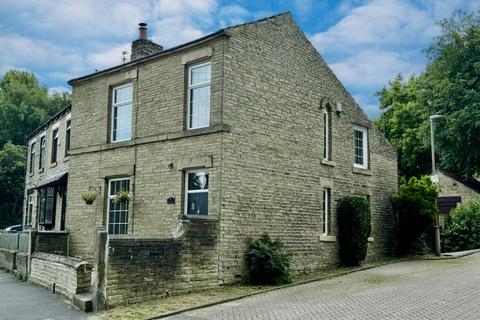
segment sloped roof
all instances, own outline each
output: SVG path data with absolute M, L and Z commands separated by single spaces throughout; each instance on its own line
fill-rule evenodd
M 227 36 L 227 30 L 268 20 L 273 19 L 277 17 L 290 14 L 290 12 L 285 12 L 257 20 L 251 22 L 235 25 L 228 27 L 220 29 L 217 31 L 209 34 L 197 39 L 162 51 L 130 62 L 118 65 L 102 70 L 80 77 L 69 80 L 68 84 L 72 85 L 72 84 L 98 76 L 134 66 L 148 61 L 157 59 L 158 58 L 189 47 L 209 40 L 223 36 Z

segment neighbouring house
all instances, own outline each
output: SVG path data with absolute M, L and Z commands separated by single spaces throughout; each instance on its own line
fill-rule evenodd
M 438 171 L 436 175 L 438 179 L 438 197 L 437 202 L 439 210 L 439 225 L 444 226 L 445 222 L 448 218 L 451 210 L 463 203 L 469 202 L 469 201 L 480 198 L 480 181 L 473 178 L 468 181 L 454 174 L 444 171 Z
M 239 281 L 244 277 L 244 253 L 246 239 L 267 232 L 274 238 L 283 241 L 291 255 L 293 272 L 297 274 L 309 273 L 338 263 L 336 216 L 336 200 L 349 195 L 365 196 L 371 202 L 372 230 L 368 248 L 368 259 L 378 259 L 392 252 L 394 241 L 394 218 L 388 198 L 398 189 L 397 153 L 370 121 L 292 19 L 289 12 L 257 21 L 223 29 L 193 41 L 166 50 L 147 39 L 146 24 L 140 24 L 140 38 L 132 43 L 132 61 L 69 81 L 72 88 L 72 105 L 28 137 L 29 151 L 25 197 L 26 203 L 24 224 L 39 232 L 68 232 L 68 256 L 93 265 L 91 292 L 95 304 L 108 306 Z M 70 265 L 54 255 L 33 257 L 42 270 L 48 270 L 49 265 Z M 96 194 L 94 204 L 87 204 L 79 195 L 88 191 Z M 46 160 L 41 174 L 39 160 L 43 155 Z M 128 192 L 128 197 L 118 198 L 120 190 Z M 60 283 L 61 279 L 42 280 Z

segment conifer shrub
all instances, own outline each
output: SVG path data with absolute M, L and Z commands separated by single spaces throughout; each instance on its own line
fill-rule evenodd
M 258 240 L 247 239 L 247 249 L 245 257 L 248 276 L 248 281 L 253 284 L 286 284 L 291 282 L 290 263 L 290 258 L 283 245 L 280 241 L 272 241 L 270 237 L 267 233 L 263 233 Z
M 420 179 L 413 177 L 401 184 L 399 193 L 394 195 L 391 199 L 397 221 L 396 247 L 397 255 L 416 254 L 423 254 L 430 249 L 427 243 L 428 235 L 433 232 L 432 227 L 434 221 L 435 215 L 438 211 L 437 204 L 437 199 L 438 193 L 436 185 L 432 183 L 429 176 L 424 176 Z
M 369 205 L 369 201 L 364 197 L 351 196 L 340 199 L 337 205 L 338 240 L 339 248 L 339 256 L 342 264 L 348 266 L 354 266 L 359 265 L 361 261 L 365 259 L 367 251 L 368 241 L 368 237 L 370 236 L 371 228 L 370 223 L 371 221 Z

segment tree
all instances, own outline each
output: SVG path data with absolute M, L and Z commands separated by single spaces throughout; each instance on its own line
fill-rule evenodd
M 396 147 L 399 154 L 399 171 L 400 175 L 408 177 L 417 176 L 428 173 L 430 169 L 430 151 L 428 131 L 428 109 L 421 103 L 419 95 L 422 78 L 412 76 L 405 82 L 401 75 L 397 75 L 395 79 L 389 82 L 389 88 L 385 87 L 376 94 L 380 99 L 380 108 L 383 112 L 382 116 L 373 122 L 385 135 L 388 140 Z
M 50 117 L 57 112 L 64 108 L 69 103 L 70 97 L 69 93 L 49 95 L 46 87 L 40 87 L 34 74 L 25 71 L 9 70 L 0 81 L 0 148 L 8 141 L 18 145 L 24 145 L 26 136 Z
M 441 130 L 436 130 L 436 149 L 440 168 L 461 175 L 468 179 L 475 173 L 480 173 L 480 140 L 478 136 L 480 128 L 480 15 L 455 12 L 451 18 L 439 22 L 442 32 L 427 49 L 428 61 L 425 72 L 416 77 L 411 77 L 406 81 L 399 75 L 378 93 L 380 100 L 380 109 L 384 111 L 375 124 L 399 151 L 399 170 L 402 175 L 409 177 L 430 173 L 429 152 L 430 148 L 429 125 L 429 115 L 442 113 L 446 117 L 438 120 Z
M 445 114 L 441 130 L 437 130 L 438 134 L 437 138 L 438 144 L 436 148 L 439 154 L 441 167 L 448 170 L 462 175 L 467 178 L 476 173 L 480 173 L 480 141 L 479 137 L 480 127 L 480 14 L 465 13 L 457 11 L 451 17 L 440 22 L 442 32 L 427 50 L 429 61 L 425 72 L 424 93 L 424 98 L 431 113 Z
M 48 95 L 46 87 L 40 87 L 34 74 L 25 71 L 9 70 L 0 81 L 0 228 L 20 222 L 22 207 L 26 156 L 25 139 L 28 134 L 38 127 L 50 117 L 68 105 L 70 98 L 70 93 Z
M 12 143 L 8 141 L 0 151 L 0 228 L 20 222 L 22 208 L 25 168 L 25 147 L 12 144 Z

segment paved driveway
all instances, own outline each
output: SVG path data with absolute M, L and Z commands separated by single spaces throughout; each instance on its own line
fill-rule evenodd
M 168 319 L 220 319 L 224 320 L 231 319 L 239 320 L 244 319 L 356 319 L 465 319 L 480 320 L 480 254 L 477 254 L 453 260 L 429 261 L 413 261 L 398 263 L 350 274 L 336 278 L 283 289 L 171 317 Z
M 10 274 L 0 271 L 0 319 L 3 320 L 56 320 L 87 319 L 87 315 L 83 312 L 77 310 L 63 300 L 65 299 L 59 295 L 49 293 L 45 289 L 23 282 L 18 281 L 15 277 Z

